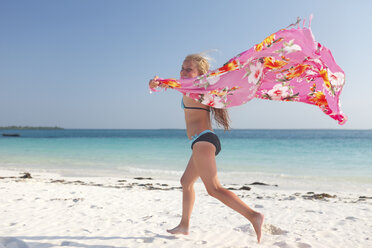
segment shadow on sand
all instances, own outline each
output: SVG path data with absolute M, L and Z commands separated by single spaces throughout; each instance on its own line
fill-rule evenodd
M 78 247 L 87 248 L 129 248 L 129 246 L 100 245 L 84 244 L 84 240 L 135 240 L 139 243 L 152 243 L 155 239 L 159 239 L 174 240 L 178 238 L 172 235 L 162 235 L 153 233 L 153 236 L 141 236 L 135 237 L 137 236 L 127 237 L 110 237 L 98 236 L 94 237 L 84 236 L 17 236 L 16 238 L 21 240 L 27 243 L 30 248 L 48 248 L 56 246 L 55 242 L 53 245 L 47 241 L 54 240 L 61 240 L 60 246 Z

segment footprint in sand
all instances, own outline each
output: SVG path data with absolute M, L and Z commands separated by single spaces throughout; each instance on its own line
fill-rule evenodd
M 202 245 L 207 244 L 207 241 L 201 240 L 194 243 L 197 245 Z
M 282 241 L 278 242 L 276 242 L 272 245 L 274 245 L 281 248 L 292 248 L 297 246 L 299 248 L 311 248 L 312 246 L 308 244 L 304 243 L 297 243 Z
M 306 243 L 299 243 L 296 245 L 300 248 L 311 248 L 312 246 Z
M 280 229 L 280 228 L 270 224 L 264 224 L 262 228 L 262 231 L 268 234 L 275 235 L 283 235 L 287 233 L 288 233 L 288 231 Z M 246 233 L 255 234 L 255 233 L 251 225 L 250 224 L 246 224 L 235 228 L 233 230 Z
M 280 229 L 280 228 L 270 224 L 264 224 L 263 227 L 263 231 L 266 233 L 273 235 L 283 235 L 287 233 L 288 233 L 288 231 Z
M 349 216 L 344 219 L 354 221 L 359 220 L 357 218 L 352 216 Z
M 281 248 L 290 248 L 291 246 L 287 243 L 285 241 L 281 241 L 279 242 L 275 242 L 273 245 L 277 246 Z
M 0 248 L 28 248 L 29 246 L 24 242 L 23 241 L 16 238 L 10 237 L 0 237 Z
M 245 224 L 247 225 L 243 225 L 235 228 L 233 230 L 241 232 L 253 234 L 254 232 L 250 224 Z
M 323 212 L 321 211 L 307 210 L 304 212 L 309 213 L 314 213 L 323 214 Z

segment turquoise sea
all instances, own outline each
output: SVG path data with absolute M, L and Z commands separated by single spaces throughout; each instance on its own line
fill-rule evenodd
M 106 130 L 67 129 L 63 130 L 0 130 L 0 133 L 19 133 L 21 137 L 6 137 L 0 136 L 0 168 L 23 170 L 38 170 L 64 173 L 69 175 L 90 176 L 99 176 L 154 175 L 178 180 L 184 169 L 191 154 L 190 144 L 186 136 L 185 130 L 172 129 L 154 130 Z M 234 130 L 227 132 L 216 130 L 222 142 L 222 151 L 217 157 L 217 164 L 219 173 L 231 182 L 241 181 L 245 178 L 265 178 L 271 181 L 275 178 L 319 179 L 350 182 L 372 183 L 372 130 Z

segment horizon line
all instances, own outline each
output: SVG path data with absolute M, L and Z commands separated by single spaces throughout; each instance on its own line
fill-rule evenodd
M 58 130 L 186 130 L 186 128 L 85 128 L 77 127 L 67 128 L 56 126 L 52 127 L 44 126 L 0 126 L 0 130 L 5 130 L 9 129 L 18 130 L 22 129 L 27 130 L 27 129 L 32 130 L 30 129 L 51 130 L 49 129 Z M 367 131 L 372 130 L 372 128 L 359 128 L 361 129 L 351 128 L 349 129 L 345 128 L 341 129 L 337 128 L 231 128 L 230 130 L 226 130 L 226 131 L 237 130 L 341 130 L 339 131 L 346 130 L 362 130 Z M 219 130 L 223 131 L 225 129 L 217 128 L 212 128 L 215 130 Z M 16 127 L 18 128 L 13 128 Z

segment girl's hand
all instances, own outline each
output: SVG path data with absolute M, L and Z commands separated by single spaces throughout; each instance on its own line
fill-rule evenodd
M 159 76 L 155 76 L 152 80 L 149 81 L 149 86 L 152 90 L 153 89 L 159 86 L 159 87 L 164 88 L 169 88 L 171 87 L 166 84 L 162 84 L 161 82 L 157 81 L 158 77 Z
M 159 86 L 160 84 L 160 83 L 158 80 L 157 82 L 158 76 L 155 76 L 154 78 L 149 81 L 149 86 L 152 90 L 153 89 Z

